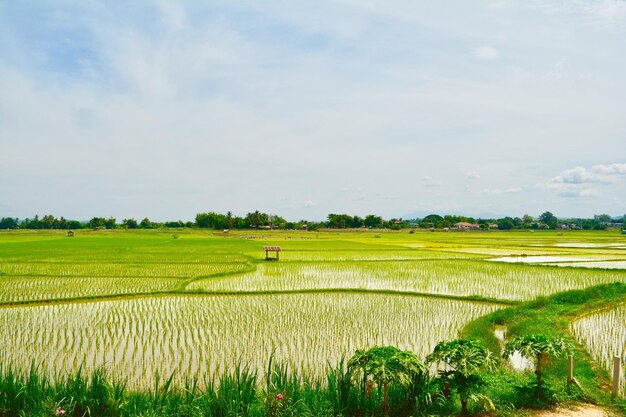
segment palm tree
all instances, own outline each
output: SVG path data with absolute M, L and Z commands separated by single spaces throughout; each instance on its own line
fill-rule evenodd
M 427 358 L 427 362 L 438 365 L 444 363 L 448 369 L 439 372 L 441 376 L 449 380 L 450 384 L 456 388 L 460 396 L 461 406 L 461 415 L 467 415 L 468 411 L 468 399 L 479 387 L 483 385 L 483 381 L 479 374 L 480 371 L 490 371 L 494 369 L 498 362 L 497 357 L 489 350 L 476 341 L 471 339 L 459 339 L 449 342 L 442 342 L 438 343 L 433 351 Z
M 400 384 L 404 386 L 409 385 L 414 378 L 420 374 L 427 373 L 427 369 L 412 352 L 406 351 L 390 346 L 374 347 L 367 351 L 357 350 L 355 354 L 348 362 L 348 369 L 350 373 L 354 375 L 359 370 L 363 372 L 363 392 L 365 396 L 365 388 L 369 376 L 383 388 L 383 400 L 382 409 L 384 416 L 388 415 L 389 406 L 388 391 L 389 384 L 396 383 Z
M 528 359 L 536 359 L 536 365 L 537 385 L 540 389 L 543 384 L 543 365 L 549 357 L 556 358 L 572 354 L 573 350 L 573 345 L 562 337 L 550 337 L 539 333 L 534 335 L 530 335 L 518 337 L 506 344 L 503 357 L 507 358 L 517 351 L 524 357 Z

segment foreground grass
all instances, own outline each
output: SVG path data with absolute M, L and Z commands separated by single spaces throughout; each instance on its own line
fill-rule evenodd
M 550 388 L 545 394 L 546 398 L 530 398 L 534 374 L 529 372 L 522 376 L 511 370 L 504 370 L 500 373 L 490 377 L 490 395 L 501 405 L 508 404 L 512 408 L 528 406 L 544 407 L 559 402 L 574 400 L 583 401 L 612 407 L 619 412 L 626 413 L 626 399 L 613 399 L 610 394 L 611 388 L 610 377 L 606 371 L 593 360 L 584 348 L 578 344 L 570 332 L 570 324 L 579 317 L 591 311 L 626 302 L 626 285 L 621 282 L 561 293 L 548 297 L 541 297 L 533 301 L 497 311 L 471 322 L 462 331 L 463 336 L 477 339 L 496 353 L 500 355 L 502 347 L 494 332 L 496 326 L 505 326 L 507 339 L 533 334 L 565 337 L 577 346 L 574 363 L 574 375 L 583 389 L 567 385 L 567 358 L 556 360 L 550 364 L 545 376 Z M 503 390 L 498 387 L 508 387 Z

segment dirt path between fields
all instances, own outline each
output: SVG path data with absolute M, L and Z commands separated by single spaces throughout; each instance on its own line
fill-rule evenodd
M 615 415 L 610 413 L 603 408 L 592 405 L 585 404 L 575 406 L 571 409 L 564 409 L 560 408 L 555 410 L 543 411 L 537 413 L 533 417 L 607 417 Z

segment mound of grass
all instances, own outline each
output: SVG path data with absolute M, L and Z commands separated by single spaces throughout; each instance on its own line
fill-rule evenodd
M 501 354 L 502 344 L 496 337 L 494 331 L 497 326 L 505 326 L 507 339 L 535 334 L 565 338 L 576 346 L 574 357 L 574 376 L 580 384 L 582 391 L 573 385 L 567 386 L 568 358 L 553 360 L 546 369 L 546 390 L 538 395 L 532 395 L 534 375 L 528 373 L 522 374 L 509 370 L 493 376 L 490 382 L 491 390 L 490 394 L 498 403 L 512 405 L 516 407 L 541 407 L 557 402 L 572 400 L 580 400 L 610 406 L 626 412 L 626 399 L 612 399 L 610 393 L 610 377 L 606 371 L 596 364 L 584 348 L 578 344 L 569 331 L 570 323 L 580 316 L 590 311 L 626 302 L 626 284 L 615 283 L 561 293 L 548 297 L 540 297 L 530 302 L 495 311 L 468 324 L 462 331 L 463 336 L 478 339 L 495 353 Z

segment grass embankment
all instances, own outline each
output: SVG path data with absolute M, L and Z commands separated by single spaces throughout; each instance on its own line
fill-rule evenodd
M 546 371 L 545 378 L 551 390 L 547 402 L 537 403 L 536 406 L 557 401 L 579 400 L 611 407 L 626 413 L 626 399 L 612 399 L 610 377 L 604 369 L 597 365 L 584 348 L 577 343 L 570 332 L 570 322 L 592 311 L 609 307 L 626 302 L 626 284 L 616 283 L 556 294 L 549 297 L 540 297 L 533 301 L 493 312 L 468 324 L 462 331 L 463 337 L 476 338 L 497 354 L 501 353 L 502 345 L 495 335 L 495 326 L 506 326 L 506 339 L 533 334 L 541 334 L 564 337 L 572 342 L 576 347 L 574 362 L 574 376 L 582 387 L 582 391 L 574 386 L 567 387 L 568 358 L 554 360 Z M 489 392 L 497 403 L 515 406 L 525 406 L 523 378 L 513 371 L 507 370 L 491 377 Z M 526 375 L 526 387 L 531 385 L 535 375 L 530 373 Z

